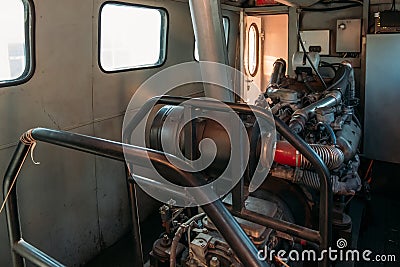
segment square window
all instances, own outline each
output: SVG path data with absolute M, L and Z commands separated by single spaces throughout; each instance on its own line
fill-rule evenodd
M 32 64 L 31 51 L 32 47 L 31 36 L 31 27 L 32 23 L 31 6 L 27 0 L 2 0 L 0 3 L 0 80 L 0 86 L 6 86 L 25 81 L 32 72 Z
M 100 66 L 104 71 L 109 72 L 139 68 L 156 66 L 160 65 L 165 61 L 166 53 L 167 14 L 163 9 L 133 5 L 114 3 L 107 3 L 101 7 L 100 16 Z

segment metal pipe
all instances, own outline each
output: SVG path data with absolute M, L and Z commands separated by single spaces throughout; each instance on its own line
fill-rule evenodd
M 304 128 L 306 122 L 314 115 L 317 108 L 328 107 L 332 107 L 336 106 L 341 103 L 342 99 L 342 95 L 341 95 L 340 91 L 331 91 L 323 98 L 311 104 L 304 108 L 296 110 L 293 114 L 289 124 L 290 129 L 296 133 L 301 132 Z
M 173 178 L 188 185 L 197 186 L 204 181 L 203 176 L 199 173 L 186 172 L 178 168 L 169 161 L 164 153 L 148 149 L 107 140 L 78 134 L 41 128 L 36 128 L 25 133 L 21 138 L 26 143 L 19 143 L 7 171 L 4 181 L 4 186 L 3 190 L 5 194 L 9 191 L 12 186 L 12 182 L 17 175 L 22 166 L 32 144 L 37 141 L 41 141 L 76 150 L 121 161 L 125 161 L 124 153 L 139 166 L 147 166 L 148 159 L 157 166 L 157 170 L 166 172 L 169 178 Z M 203 209 L 207 215 L 215 224 L 222 235 L 241 261 L 247 266 L 269 266 L 269 264 L 258 259 L 257 254 L 257 250 L 243 230 L 225 207 L 221 200 L 217 200 L 212 203 L 202 206 Z M 11 245 L 16 243 L 11 241 L 21 240 L 21 231 L 19 221 L 16 190 L 16 183 L 9 197 L 6 202 L 7 219 Z M 194 197 L 202 200 L 209 199 L 200 189 Z M 22 257 L 16 256 L 15 266 L 23 266 L 23 261 Z M 40 259 L 45 261 L 45 254 L 38 254 L 34 254 Z M 27 250 L 34 253 L 30 246 L 24 246 L 24 251 Z M 180 160 L 175 157 L 175 162 Z
M 270 85 L 279 85 L 284 77 L 286 72 L 286 62 L 284 59 L 280 58 L 276 60 L 273 65 L 273 70 L 270 79 Z
M 296 134 L 292 132 L 288 126 L 278 117 L 275 116 L 276 128 L 279 133 L 301 153 L 304 157 L 308 159 L 315 169 L 318 174 L 320 181 L 320 193 L 319 216 L 319 230 L 321 237 L 321 249 L 327 249 L 331 243 L 332 235 L 332 188 L 330 182 L 330 173 L 326 166 L 321 159 L 311 147 L 302 139 Z M 323 261 L 319 264 L 327 267 L 329 262 L 327 257 L 324 257 Z
M 222 16 L 220 0 L 189 0 L 189 4 L 193 27 L 194 33 L 196 39 L 199 56 L 199 61 L 206 61 L 229 65 L 222 20 Z M 204 89 L 206 97 L 214 98 L 223 101 L 234 102 L 234 92 L 227 89 L 233 89 L 232 77 L 229 77 L 229 74 L 226 68 L 220 67 L 211 70 L 200 65 L 202 76 L 207 76 L 207 80 L 216 81 L 222 81 L 222 84 L 226 84 L 229 88 L 224 88 L 211 84 L 204 84 Z
M 137 265 L 140 266 L 144 266 L 143 251 L 141 235 L 140 224 L 140 218 L 137 199 L 137 186 L 136 182 L 132 179 L 133 180 L 128 180 L 128 188 L 130 207 L 131 212 L 132 228 L 132 235 L 135 246 L 134 247 L 134 257 Z
M 310 6 L 318 2 L 320 0 L 275 0 L 278 2 L 289 6 L 298 7 L 305 7 Z
M 54 144 L 89 153 L 96 151 L 96 155 L 122 161 L 124 160 L 123 148 L 120 143 L 112 141 L 97 138 L 93 139 L 92 137 L 80 135 L 78 139 L 76 134 L 67 132 L 59 133 L 61 132 L 45 129 L 37 128 L 32 131 L 32 136 L 37 140 Z M 138 265 L 142 267 L 144 263 L 140 230 L 140 219 L 137 207 L 137 200 L 136 195 L 137 189 L 135 183 L 128 183 L 128 192 L 130 196 L 131 217 L 132 223 L 132 234 L 135 245 L 134 248 L 134 255 Z M 101 146 L 97 143 L 101 140 Z
M 321 236 L 319 232 L 311 229 L 294 224 L 267 216 L 261 215 L 255 212 L 245 209 L 239 212 L 233 210 L 232 206 L 225 204 L 230 212 L 232 212 L 234 216 L 261 225 L 274 229 L 278 231 L 284 232 L 302 239 L 320 244 L 321 242 Z
M 220 0 L 190 0 L 189 3 L 190 12 L 192 20 L 193 28 L 199 52 L 199 59 L 202 61 L 207 61 L 218 62 L 224 64 L 228 63 L 227 51 L 225 43 L 225 39 L 222 20 L 222 16 Z
M 267 262 L 262 260 L 258 258 L 258 250 L 251 241 L 238 223 L 220 200 L 211 203 L 206 205 L 202 207 L 202 208 L 224 238 L 243 264 L 245 266 L 270 266 Z M 227 220 L 224 218 L 230 218 Z
M 49 266 L 54 267 L 64 267 L 66 266 L 62 264 L 56 260 L 49 256 L 44 253 L 35 247 L 21 239 L 21 240 L 16 243 L 13 248 L 13 250 L 23 257 L 27 259 L 31 262 L 38 266 L 43 267 Z
M 248 237 L 232 216 L 223 205 L 221 199 L 201 207 L 207 215 L 215 224 L 221 232 L 222 235 L 235 252 L 241 261 L 247 266 L 270 266 L 265 262 L 263 262 L 257 258 L 257 250 Z M 169 170 L 170 177 L 180 177 L 179 181 L 186 183 L 187 186 L 199 186 L 204 179 L 199 173 L 190 173 L 182 171 L 170 163 L 167 159 L 164 154 L 159 152 L 148 149 L 126 145 L 125 153 L 130 153 L 129 157 L 135 156 L 135 164 L 146 166 L 146 161 L 148 157 L 154 164 L 161 165 L 160 167 L 164 167 L 163 170 Z M 210 196 L 205 195 L 200 190 L 197 195 L 193 195 L 196 198 L 206 199 Z M 82 141 L 94 139 L 91 137 L 78 135 L 81 140 Z M 119 145 L 115 149 L 122 150 L 122 145 L 113 141 L 114 145 Z M 98 144 L 101 148 L 108 141 L 106 140 L 102 140 L 102 144 Z M 68 144 L 64 144 L 57 142 L 59 145 L 68 146 Z M 85 148 L 85 142 L 82 142 L 81 147 Z M 174 175 L 171 175 L 171 170 L 173 169 Z M 122 154 L 122 161 L 124 158 Z M 156 169 L 161 170 L 161 168 Z
M 240 71 L 241 73 L 245 73 L 244 52 L 244 46 L 245 26 L 244 11 L 245 10 L 241 9 L 239 19 L 240 19 L 239 24 L 240 38 L 239 42 L 240 46 L 239 49 L 240 57 L 239 62 L 240 60 Z M 240 96 L 245 96 L 246 81 L 244 75 L 240 75 L 240 81 L 239 90 L 236 90 L 236 92 L 234 92 Z M 241 102 L 241 100 L 238 101 Z
M 3 191 L 4 199 L 10 191 L 6 205 L 6 218 L 8 227 L 8 231 L 10 246 L 12 249 L 16 243 L 22 238 L 21 231 L 19 212 L 17 202 L 17 197 L 16 186 L 13 187 L 13 184 L 17 176 L 21 167 L 25 161 L 30 149 L 31 144 L 25 144 L 20 141 L 17 146 L 15 150 L 11 160 L 6 171 L 5 176 L 3 182 Z M 25 262 L 23 258 L 13 250 L 11 251 L 13 266 L 16 267 L 20 267 L 25 266 Z

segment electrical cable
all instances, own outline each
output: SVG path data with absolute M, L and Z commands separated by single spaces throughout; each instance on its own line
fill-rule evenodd
M 182 223 L 176 232 L 172 241 L 170 249 L 170 260 L 169 258 L 170 263 L 170 267 L 175 267 L 176 265 L 176 259 L 177 247 L 180 240 L 183 234 L 189 229 L 190 229 L 191 225 L 206 215 L 205 213 L 200 213 L 187 220 L 186 222 Z
M 337 69 L 334 67 L 339 65 L 335 64 L 331 64 L 324 61 L 322 61 L 319 63 L 323 65 L 320 66 L 323 67 L 331 68 L 334 72 L 336 75 Z
M 282 266 L 286 267 L 290 267 L 287 263 L 283 261 L 284 260 L 276 255 L 274 255 L 275 260 Z
M 297 31 L 300 44 L 305 55 L 307 60 L 308 60 L 312 68 L 316 74 L 318 78 L 321 82 L 325 90 L 326 88 L 327 90 L 327 86 L 325 82 L 315 66 L 314 65 L 311 60 L 307 53 L 302 40 L 300 32 L 300 21 L 301 9 L 298 14 L 297 21 Z
M 335 89 L 335 88 L 338 84 L 342 82 L 347 72 L 347 69 L 345 69 L 345 72 L 341 75 L 337 81 L 332 84 L 327 88 L 325 89 L 328 91 L 333 90 L 331 89 Z
M 369 164 L 368 168 L 365 175 L 364 180 L 368 181 L 367 182 L 367 183 L 371 183 L 372 179 L 372 168 L 374 161 L 375 160 L 371 160 Z
M 336 146 L 337 143 L 337 139 L 335 134 L 332 128 L 329 124 L 322 122 L 318 122 L 317 126 L 323 126 L 325 130 L 329 135 L 332 143 L 332 145 Z
M 306 88 L 309 94 L 310 93 L 315 93 L 315 91 L 309 83 L 306 78 L 303 78 L 303 82 L 306 87 Z
M 359 128 L 362 128 L 362 126 L 359 120 L 355 114 L 352 114 L 352 117 L 355 122 Z

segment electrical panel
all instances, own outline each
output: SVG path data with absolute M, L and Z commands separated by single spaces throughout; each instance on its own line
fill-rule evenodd
M 304 45 L 307 52 L 309 52 L 309 48 L 310 46 L 315 47 L 320 46 L 322 50 L 318 53 L 321 55 L 329 55 L 330 51 L 329 46 L 330 34 L 329 30 L 308 30 L 306 31 L 301 31 L 300 34 Z M 303 52 L 301 45 L 299 43 L 299 52 Z M 316 52 L 318 51 L 313 51 Z
M 361 36 L 361 19 L 343 19 L 341 20 L 337 20 L 337 27 L 336 50 L 337 53 L 350 52 L 361 52 L 361 42 L 360 44 Z

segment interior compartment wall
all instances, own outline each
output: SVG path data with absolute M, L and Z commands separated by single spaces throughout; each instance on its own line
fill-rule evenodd
M 288 60 L 288 14 L 279 14 L 277 15 L 268 15 L 262 16 L 262 29 L 264 34 L 262 49 L 263 49 L 262 56 L 263 71 L 262 80 L 262 90 L 265 90 L 269 83 L 271 74 L 273 69 L 273 64 L 277 58 L 281 58 Z

